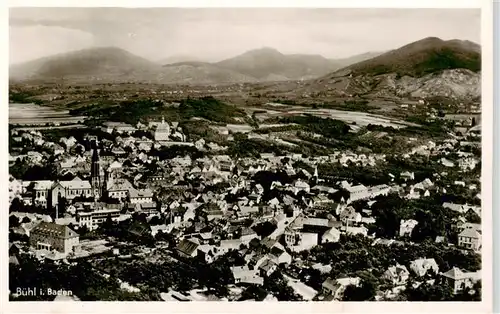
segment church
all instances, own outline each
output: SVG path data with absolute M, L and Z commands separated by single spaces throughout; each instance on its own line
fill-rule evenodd
M 81 178 L 77 177 L 69 181 L 47 181 L 44 191 L 39 188 L 40 184 L 35 184 L 34 202 L 39 204 L 38 199 L 42 191 L 46 197 L 46 206 L 50 206 L 54 207 L 58 206 L 63 198 L 69 202 L 78 197 L 91 198 L 99 199 L 104 194 L 106 186 L 106 172 L 101 168 L 98 150 L 97 139 L 92 139 L 92 148 L 93 150 L 91 164 L 91 175 L 89 181 L 83 180 Z
M 163 117 L 161 123 L 157 124 L 155 129 L 153 133 L 154 139 L 156 141 L 168 141 L 171 133 L 170 126 L 165 121 Z

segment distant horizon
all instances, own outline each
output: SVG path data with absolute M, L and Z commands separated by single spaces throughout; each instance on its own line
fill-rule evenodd
M 10 8 L 9 13 L 9 64 L 13 65 L 67 52 L 102 47 L 117 47 L 153 62 L 179 56 L 191 56 L 192 61 L 215 62 L 231 58 L 249 51 L 267 47 L 275 49 L 286 55 L 295 54 L 320 55 L 328 59 L 342 59 L 366 53 L 385 52 L 428 37 L 437 37 L 443 40 L 466 40 L 480 44 L 480 9 L 365 9 L 245 8 L 187 9 L 171 8 L 135 9 L 113 8 Z M 397 28 L 405 31 L 393 32 Z
M 62 52 L 40 57 L 33 59 L 16 63 L 10 63 L 9 66 L 13 66 L 31 62 L 34 61 L 45 58 L 49 58 L 53 56 L 62 55 L 69 53 L 88 50 L 97 49 L 113 48 L 120 49 L 147 60 L 156 63 L 164 65 L 169 63 L 161 62 L 164 60 L 179 58 L 185 59 L 183 61 L 179 61 L 171 62 L 171 64 L 183 62 L 197 62 L 216 63 L 227 59 L 227 58 L 220 60 L 203 60 L 194 56 L 185 55 L 181 54 L 168 56 L 164 58 L 157 60 L 153 60 L 134 54 L 127 50 L 120 47 L 114 46 L 104 46 L 94 46 L 86 48 L 79 49 Z M 248 52 L 260 50 L 269 49 L 275 50 L 285 55 L 315 55 L 323 57 L 330 60 L 341 60 L 364 55 L 369 54 L 382 54 L 401 47 L 400 47 L 396 47 L 382 51 L 368 51 L 353 55 L 341 58 L 331 58 L 318 54 L 310 53 L 312 54 L 300 53 L 284 53 L 275 48 L 271 47 L 262 47 L 248 50 L 242 53 L 228 58 L 235 57 Z M 447 40 L 457 40 L 468 41 L 462 39 L 455 38 Z M 480 46 L 480 43 L 469 41 L 471 42 Z M 434 36 L 429 36 L 427 38 L 436 37 Z M 442 40 L 444 39 L 437 37 Z M 419 40 L 426 39 L 423 38 Z M 413 43 L 410 42 L 406 44 Z

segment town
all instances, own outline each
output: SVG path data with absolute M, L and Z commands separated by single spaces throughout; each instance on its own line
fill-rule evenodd
M 395 152 L 392 147 L 364 150 L 346 148 L 330 149 L 324 154 L 300 153 L 300 149 L 261 151 L 246 154 L 253 139 L 272 134 L 286 134 L 287 138 L 267 136 L 283 147 L 291 147 L 290 132 L 304 121 L 288 117 L 290 125 L 271 124 L 259 127 L 235 128 L 220 122 L 211 127 L 210 136 L 195 136 L 184 127 L 185 123 L 158 116 L 135 123 L 107 121 L 84 128 L 10 127 L 9 230 L 10 300 L 92 300 L 241 301 L 249 300 L 284 301 L 396 301 L 481 300 L 481 209 L 480 176 L 481 167 L 480 126 L 470 115 L 437 115 L 435 110 L 420 104 L 427 120 L 447 128 L 443 133 L 422 142 L 420 135 L 402 137 L 409 146 Z M 362 126 L 351 123 L 344 133 L 370 137 L 375 141 L 404 131 L 373 124 Z M 38 288 L 71 291 L 60 295 L 20 295 L 15 290 L 34 285 Z M 310 130 L 301 129 L 296 137 L 320 137 Z M 190 122 L 201 127 L 206 122 L 191 118 Z M 34 271 L 41 275 L 35 279 L 29 276 Z

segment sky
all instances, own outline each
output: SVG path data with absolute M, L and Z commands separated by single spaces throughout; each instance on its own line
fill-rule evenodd
M 390 50 L 429 36 L 444 39 L 462 39 L 480 43 L 480 9 L 357 9 L 335 8 L 320 9 L 302 8 L 69 8 L 11 8 L 9 19 L 9 64 L 15 64 L 54 54 L 94 47 L 115 46 L 153 61 L 157 61 L 174 56 L 184 56 L 201 61 L 217 61 L 232 57 L 250 50 L 265 47 L 274 48 L 285 54 L 318 54 L 328 58 L 343 58 L 363 53 Z

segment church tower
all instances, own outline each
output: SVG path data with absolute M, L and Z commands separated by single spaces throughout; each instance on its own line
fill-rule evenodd
M 97 140 L 96 138 L 93 142 L 93 146 L 92 148 L 93 150 L 91 168 L 91 181 L 92 191 L 93 195 L 96 199 L 99 198 L 101 191 L 100 167 L 100 164 L 98 150 L 98 145 Z

